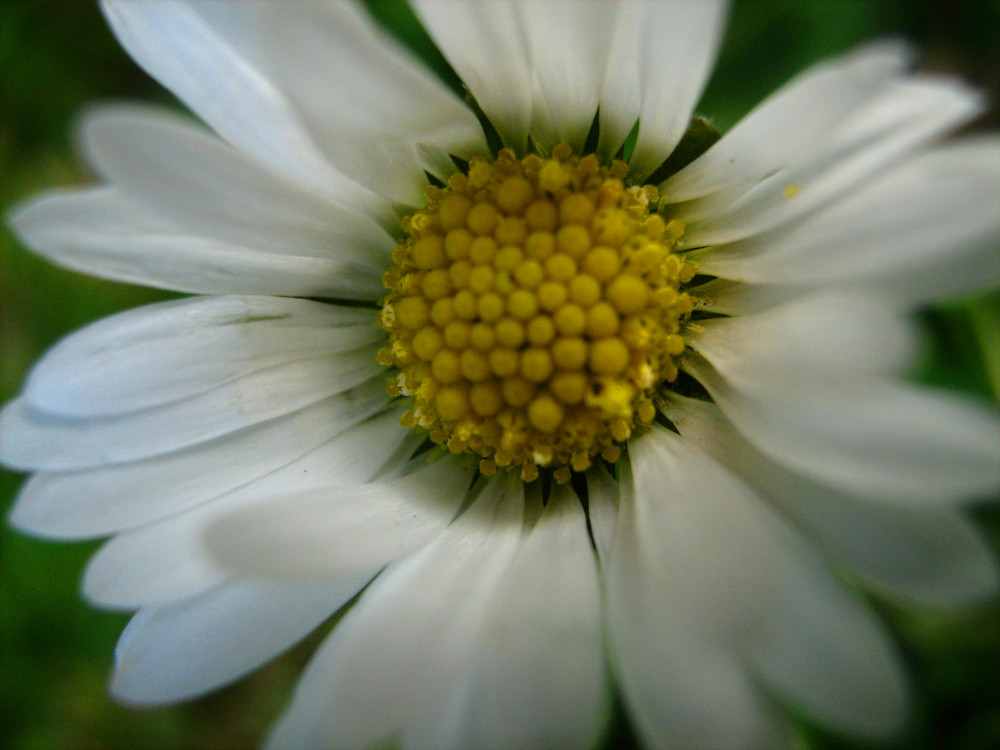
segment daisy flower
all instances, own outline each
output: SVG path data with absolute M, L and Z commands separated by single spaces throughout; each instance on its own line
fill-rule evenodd
M 55 538 L 111 537 L 86 567 L 84 594 L 97 605 L 138 610 L 120 639 L 111 691 L 127 703 L 158 704 L 200 696 L 256 668 L 339 614 L 268 741 L 271 748 L 395 746 L 421 748 L 591 747 L 599 742 L 617 700 L 647 747 L 731 749 L 790 745 L 789 711 L 858 737 L 882 737 L 904 721 L 907 690 L 897 654 L 859 590 L 918 605 L 957 606 L 993 593 L 998 577 L 987 549 L 960 507 L 1000 487 L 1000 420 L 980 405 L 905 380 L 917 346 L 910 311 L 929 302 L 998 283 L 1000 141 L 992 135 L 942 142 L 982 110 L 976 94 L 951 81 L 912 73 L 906 47 L 879 43 L 804 72 L 720 138 L 693 112 L 713 63 L 726 10 L 722 2 L 414 2 L 414 11 L 470 93 L 465 102 L 376 26 L 363 9 L 343 2 L 104 0 L 104 12 L 125 49 L 211 128 L 148 106 L 113 106 L 89 114 L 81 138 L 99 185 L 41 196 L 18 209 L 10 221 L 27 246 L 60 265 L 96 275 L 195 295 L 115 315 L 64 339 L 39 362 L 0 420 L 0 455 L 7 465 L 31 472 L 10 518 L 19 529 Z

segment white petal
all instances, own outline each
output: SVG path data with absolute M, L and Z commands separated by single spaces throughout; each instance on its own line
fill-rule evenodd
M 628 708 L 643 741 L 650 746 L 716 749 L 762 747 L 779 731 L 775 714 L 756 688 L 740 654 L 761 635 L 773 614 L 782 562 L 759 503 L 745 487 L 705 456 L 656 426 L 649 434 L 628 444 L 632 470 L 623 470 L 619 521 L 614 545 L 603 565 L 611 656 Z
M 696 447 L 662 429 L 629 444 L 635 476 L 634 495 L 626 498 L 620 540 L 609 566 L 609 579 L 635 588 L 635 594 L 620 604 L 634 605 L 643 594 L 653 600 L 618 616 L 620 625 L 630 629 L 613 642 L 635 654 L 622 666 L 645 678 L 647 690 L 655 687 L 656 674 L 670 665 L 685 678 L 673 688 L 670 704 L 647 717 L 659 742 L 694 747 L 755 747 L 759 741 L 749 732 L 720 721 L 711 703 L 699 708 L 708 727 L 697 729 L 698 714 L 685 703 L 715 695 L 740 700 L 739 724 L 766 717 L 766 710 L 749 703 L 753 689 L 744 683 L 748 673 L 764 679 L 780 696 L 837 729 L 879 735 L 899 726 L 906 697 L 901 671 L 882 628 L 858 602 L 847 595 L 791 528 L 779 520 L 754 493 Z M 681 726 L 672 712 L 686 707 L 692 713 Z M 661 639 L 649 664 L 650 638 L 657 633 Z M 649 632 L 635 634 L 635 621 L 644 622 Z M 700 657 L 710 666 L 705 670 L 688 660 Z M 625 670 L 625 688 L 631 706 L 634 700 Z M 646 648 L 632 644 L 637 634 Z M 623 565 L 612 580 L 616 565 Z
M 554 489 L 542 515 L 520 547 L 494 595 L 476 660 L 473 679 L 461 711 L 468 724 L 467 747 L 505 749 L 570 748 L 593 746 L 609 713 L 609 693 L 604 666 L 597 571 L 581 504 L 567 484 Z
M 810 379 L 817 375 L 894 372 L 913 361 L 917 349 L 913 328 L 903 316 L 873 295 L 829 294 L 804 296 L 761 313 L 699 321 L 700 331 L 694 331 L 685 339 L 731 381 L 740 382 L 741 376 L 753 378 L 763 371 L 788 373 L 787 377 Z
M 217 294 L 238 293 L 375 300 L 385 293 L 378 276 L 384 269 L 373 263 L 337 257 L 336 247 L 313 255 L 289 255 L 196 235 L 152 214 L 146 207 L 113 188 L 102 187 L 45 194 L 20 206 L 9 221 L 24 243 L 60 266 L 110 279 L 184 292 Z
M 908 62 L 909 54 L 899 44 L 882 44 L 867 46 L 852 54 L 823 64 L 801 74 L 759 105 L 704 154 L 664 183 L 663 189 L 672 201 L 688 201 L 722 191 L 742 192 L 775 171 L 815 155 L 818 147 L 841 122 L 885 88 L 889 81 L 901 74 Z
M 439 460 L 404 477 L 347 487 L 322 488 L 294 494 L 277 496 L 271 501 L 235 512 L 214 523 L 207 533 L 207 548 L 220 563 L 245 573 L 285 577 L 319 577 L 378 569 L 426 544 L 451 522 L 464 501 L 472 478 L 470 471 L 454 460 Z
M 855 190 L 867 180 L 915 149 L 971 120 L 983 110 L 980 99 L 962 86 L 949 80 L 917 79 L 893 85 L 884 93 L 844 122 L 817 153 L 768 176 L 730 204 L 731 196 L 714 200 L 711 215 L 697 208 L 692 216 L 682 206 L 677 215 L 689 222 L 686 242 L 693 246 L 733 242 L 791 222 Z M 723 203 L 727 204 L 721 211 L 716 207 Z
M 129 54 L 149 73 L 179 97 L 227 141 L 296 180 L 361 205 L 375 205 L 373 197 L 332 168 L 316 146 L 284 92 L 280 90 L 266 64 L 267 51 L 262 37 L 274 8 L 271 0 L 246 0 L 240 3 L 197 3 L 186 0 L 103 0 L 102 7 L 116 35 Z
M 273 69 L 326 157 L 348 176 L 386 198 L 403 204 L 420 205 L 426 181 L 423 170 L 439 171 L 440 159 L 428 159 L 427 149 L 466 158 L 487 152 L 482 130 L 473 113 L 438 80 L 376 28 L 364 10 L 347 3 L 303 4 L 292 13 L 273 3 L 268 32 Z
M 395 241 L 359 207 L 338 205 L 333 199 L 283 180 L 204 130 L 160 108 L 133 106 L 104 107 L 91 112 L 83 122 L 82 137 L 90 161 L 118 190 L 143 204 L 149 211 L 191 234 L 224 242 L 278 253 L 386 266 Z
M 507 146 L 513 147 L 520 153 L 526 152 L 532 109 L 533 73 L 524 38 L 517 6 L 507 2 L 470 3 L 465 0 L 420 0 L 412 5 L 422 23 L 476 100 Z
M 812 555 L 790 538 L 785 541 L 798 557 L 785 566 L 780 599 L 773 604 L 781 615 L 772 619 L 771 632 L 751 649 L 751 657 L 761 677 L 780 697 L 833 729 L 873 737 L 889 737 L 901 727 L 906 711 L 907 689 L 904 675 L 886 631 L 867 609 L 845 591 L 831 574 L 817 565 Z
M 762 452 L 781 463 L 818 480 L 861 494 L 888 498 L 908 495 L 912 502 L 936 503 L 987 494 L 1000 485 L 1000 421 L 986 409 L 958 396 L 876 376 L 788 378 L 778 373 L 746 367 L 739 371 L 715 370 L 696 356 L 687 355 L 684 367 L 702 382 L 733 424 Z
M 678 217 L 689 221 L 685 242 L 693 246 L 733 242 L 792 222 L 855 190 L 867 180 L 915 149 L 959 127 L 981 112 L 981 101 L 963 87 L 951 81 L 919 80 L 897 84 L 841 126 L 826 146 L 811 158 L 779 170 L 766 178 L 721 210 L 713 209 L 710 217 L 696 207 L 694 216 L 689 216 L 685 207 L 678 210 Z M 695 220 L 699 215 L 707 215 L 704 221 Z
M 379 338 L 373 330 L 374 311 L 321 304 L 304 300 L 262 297 L 220 296 L 185 299 L 145 306 L 100 320 L 63 339 L 35 365 L 25 385 L 25 397 L 37 408 L 68 416 L 107 416 L 124 414 L 196 396 L 247 376 L 314 355 L 339 354 L 375 343 Z
M 639 178 L 648 175 L 666 159 L 684 134 L 712 67 L 718 50 L 727 3 L 720 0 L 693 2 L 686 0 L 652 0 L 648 2 L 621 4 L 618 29 L 612 45 L 600 105 L 600 151 L 605 158 L 613 157 L 638 119 L 640 125 L 630 165 Z
M 1000 283 L 1000 254 L 996 250 L 1000 237 L 1000 139 L 977 138 L 946 145 L 915 157 L 833 205 L 789 229 L 706 253 L 698 258 L 702 271 L 754 283 L 810 285 L 849 284 L 875 289 L 881 297 L 911 305 Z
M 595 466 L 587 472 L 588 514 L 598 557 L 601 561 L 608 559 L 613 545 L 619 505 L 619 483 L 605 467 Z
M 861 499 L 779 466 L 743 439 L 713 403 L 673 396 L 667 402 L 667 415 L 683 436 L 732 470 L 806 529 L 838 564 L 849 567 L 865 584 L 884 594 L 924 606 L 958 606 L 985 599 L 999 587 L 996 565 L 987 546 L 969 522 L 948 507 L 913 506 L 908 495 L 889 502 Z
M 531 139 L 545 151 L 561 142 L 569 143 L 578 153 L 582 148 L 598 107 L 608 57 L 620 10 L 619 4 L 596 0 L 556 0 L 544 3 L 526 2 L 518 4 L 525 46 L 535 79 L 535 86 L 531 128 Z
M 277 655 L 309 633 L 354 595 L 366 583 L 364 578 L 323 585 L 313 583 L 296 586 L 241 581 L 222 584 L 198 597 L 175 605 L 142 609 L 132 620 L 123 633 L 116 650 L 116 664 L 111 690 L 119 698 L 129 703 L 160 704 L 195 697 L 232 681 Z
M 298 685 L 291 708 L 279 722 L 267 745 L 272 748 L 324 747 L 353 749 L 391 740 L 412 748 L 468 748 L 460 732 L 462 697 L 475 658 L 479 635 L 486 623 L 494 591 L 514 555 L 522 535 L 523 511 L 522 483 L 506 489 L 503 482 L 494 479 L 472 506 L 433 542 L 409 558 L 391 565 L 369 586 L 313 658 Z
M 18 527 L 43 536 L 78 538 L 104 535 L 154 521 L 208 501 L 294 461 L 349 428 L 385 408 L 384 379 L 377 377 L 364 385 L 300 411 L 185 450 L 146 460 L 76 472 L 38 474 L 25 484 L 11 514 L 11 522 Z
M 348 430 L 292 463 L 214 500 L 165 519 L 118 535 L 103 546 L 88 563 L 82 587 L 88 599 L 104 606 L 132 608 L 148 605 L 161 605 L 197 595 L 221 582 L 232 573 L 220 567 L 208 554 L 202 538 L 207 528 L 220 517 L 278 496 L 324 487 L 346 486 L 370 481 L 410 433 L 399 426 L 399 410 L 393 410 Z

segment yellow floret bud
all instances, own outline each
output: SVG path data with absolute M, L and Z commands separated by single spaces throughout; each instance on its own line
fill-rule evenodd
M 541 346 L 549 343 L 555 337 L 555 327 L 551 317 L 544 315 L 539 315 L 529 321 L 526 330 L 528 341 L 533 344 Z
M 557 228 L 557 210 L 550 200 L 538 200 L 527 207 L 524 217 L 529 230 L 538 231 L 551 232 Z
M 508 215 L 521 215 L 534 198 L 534 187 L 529 181 L 521 177 L 509 177 L 500 184 L 497 190 L 496 199 L 498 208 Z
M 592 343 L 589 356 L 589 364 L 591 371 L 599 375 L 612 376 L 617 375 L 624 371 L 628 364 L 629 352 L 624 342 L 617 338 L 607 338 Z
M 413 339 L 412 344 L 413 350 L 420 359 L 429 362 L 434 359 L 435 355 L 444 347 L 444 341 L 442 333 L 436 328 L 423 328 L 416 333 Z
M 457 382 L 461 379 L 461 375 L 458 355 L 453 351 L 449 349 L 442 349 L 435 355 L 431 364 L 431 370 L 434 377 L 441 383 L 449 384 Z
M 648 288 L 645 282 L 636 276 L 626 275 L 620 275 L 610 283 L 606 291 L 606 296 L 609 302 L 620 312 L 624 314 L 631 314 L 641 311 L 646 305 L 648 298 Z
M 508 297 L 507 304 L 507 311 L 513 317 L 522 320 L 528 320 L 536 314 L 538 309 L 537 298 L 532 292 L 524 289 L 517 289 Z
M 480 235 L 492 235 L 499 221 L 499 215 L 496 209 L 493 205 L 486 203 L 477 203 L 470 210 L 466 218 L 466 226 L 473 234 Z
M 498 320 L 503 316 L 505 309 L 505 303 L 502 297 L 498 294 L 492 292 L 488 292 L 479 297 L 477 303 L 477 310 L 480 318 L 486 322 L 493 322 Z
M 594 277 L 584 274 L 576 275 L 570 284 L 569 291 L 569 296 L 572 301 L 584 308 L 588 308 L 601 299 L 601 285 Z
M 401 326 L 415 330 L 424 326 L 428 321 L 430 310 L 429 306 L 425 298 L 416 296 L 402 298 L 395 306 L 396 315 L 396 319 Z
M 565 413 L 564 408 L 554 399 L 547 395 L 542 395 L 533 400 L 528 407 L 528 417 L 534 427 L 544 432 L 552 432 L 562 423 Z
M 588 315 L 580 306 L 572 303 L 568 303 L 559 308 L 554 315 L 554 320 L 556 327 L 561 334 L 565 336 L 575 336 L 582 333 L 587 325 Z
M 552 358 L 548 348 L 531 347 L 521 353 L 519 371 L 524 378 L 535 383 L 540 383 L 548 379 L 553 370 Z
M 477 383 L 470 388 L 469 398 L 473 411 L 480 416 L 495 416 L 504 405 L 504 399 L 500 387 L 496 381 Z
M 457 420 L 469 413 L 469 401 L 467 393 L 464 389 L 456 387 L 449 387 L 440 389 L 435 399 L 437 410 L 443 420 Z
M 556 241 L 554 236 L 551 232 L 545 231 L 536 231 L 527 236 L 525 243 L 525 252 L 527 256 L 539 260 L 544 260 L 555 252 L 556 246 Z
M 444 240 L 444 247 L 447 257 L 452 260 L 457 260 L 468 258 L 474 235 L 463 226 L 449 231 Z
M 412 259 L 417 268 L 428 270 L 443 267 L 445 260 L 444 241 L 439 235 L 429 235 L 417 240 L 412 251 Z
M 523 244 L 527 235 L 527 228 L 524 219 L 519 216 L 509 216 L 502 219 L 495 230 L 494 236 L 498 245 L 502 246 L 506 245 L 519 246 Z
M 473 205 L 472 200 L 461 194 L 451 194 L 441 202 L 439 210 L 439 218 L 443 230 L 447 232 L 465 226 L 466 218 Z
M 524 325 L 518 320 L 511 318 L 505 318 L 496 323 L 496 331 L 497 339 L 501 345 L 511 348 L 517 348 L 525 341 L 525 332 Z

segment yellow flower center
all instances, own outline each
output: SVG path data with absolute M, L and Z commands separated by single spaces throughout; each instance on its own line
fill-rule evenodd
M 480 455 L 480 472 L 491 476 L 500 467 L 518 467 L 524 481 L 536 479 L 540 467 L 551 468 L 557 481 L 568 481 L 573 471 L 584 471 L 597 456 L 612 462 L 618 459 L 622 442 L 654 420 L 656 387 L 677 377 L 674 359 L 685 349 L 679 326 L 692 309 L 691 298 L 680 288 L 694 276 L 695 267 L 671 251 L 684 226 L 657 215 L 658 194 L 655 186 L 625 187 L 626 164 L 601 165 L 596 156 L 575 157 L 568 146 L 558 146 L 548 159 L 535 154 L 519 160 L 506 148 L 494 162 L 473 158 L 466 174 L 454 174 L 445 188 L 427 188 L 427 206 L 402 221 L 407 237 L 393 252 L 394 267 L 382 277 L 388 292 L 378 322 L 389 333 L 389 344 L 378 353 L 380 363 L 399 369 L 390 381 L 389 394 L 413 398 L 402 424 L 427 430 L 431 439 L 453 451 Z

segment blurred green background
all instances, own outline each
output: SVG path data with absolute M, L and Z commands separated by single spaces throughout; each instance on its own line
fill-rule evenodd
M 307 643 L 233 687 L 196 702 L 172 708 L 136 710 L 113 704 L 106 691 L 114 644 L 127 616 L 90 609 L 79 597 L 78 583 L 83 564 L 98 543 L 60 544 L 25 537 L 5 528 L 0 533 L 0 746 L 20 750 L 59 748 L 234 748 L 255 746 L 282 705 L 314 642 Z M 736 2 L 719 65 L 700 109 L 724 131 L 759 100 L 806 65 L 872 38 L 901 35 L 919 44 L 922 68 L 960 75 L 988 92 L 995 106 L 972 129 L 997 129 L 1000 121 L 1000 3 L 994 0 L 777 0 Z M 73 150 L 73 124 L 82 107 L 94 101 L 126 98 L 175 104 L 171 97 L 134 65 L 118 47 L 94 4 L 80 0 L 4 0 L 0 5 L 0 208 L 6 213 L 13 204 L 46 188 L 88 182 L 88 175 Z M 914 678 L 915 710 L 908 732 L 891 744 L 860 744 L 801 725 L 802 747 L 984 750 L 1000 746 L 1000 606 L 995 602 L 966 613 L 913 613 L 878 604 L 897 636 Z M 14 396 L 32 362 L 60 337 L 86 323 L 116 311 L 168 297 L 165 293 L 96 280 L 60 270 L 29 254 L 3 226 L 0 231 L 0 402 Z M 1000 401 L 1000 293 L 991 293 L 922 313 L 930 344 L 920 378 Z M 437 65 L 441 59 L 398 2 L 370 3 L 386 26 Z M 976 508 L 976 515 L 1000 552 L 1000 506 Z M 0 472 L 0 508 L 8 509 L 23 478 Z M 621 721 L 607 740 L 610 747 L 631 747 L 635 741 Z

